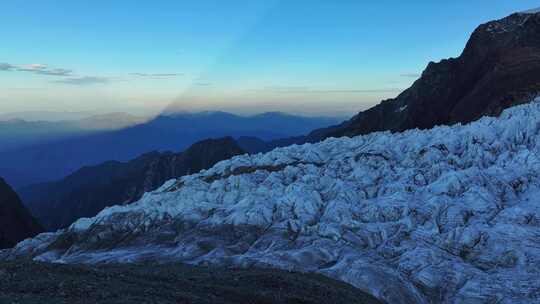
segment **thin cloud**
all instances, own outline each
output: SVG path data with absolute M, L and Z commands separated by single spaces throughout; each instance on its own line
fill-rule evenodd
M 16 68 L 12 65 L 7 63 L 0 63 L 0 71 L 10 71 Z
M 53 69 L 51 70 L 42 70 L 37 72 L 37 73 L 42 75 L 59 76 L 68 76 L 72 75 L 73 71 L 72 70 L 64 69 Z
M 405 73 L 400 75 L 401 77 L 414 78 L 418 78 L 422 75 L 419 73 Z
M 192 84 L 195 86 L 201 86 L 205 87 L 212 86 L 213 84 L 209 82 L 197 82 Z
M 44 88 L 34 87 L 11 87 L 13 88 L 8 88 L 8 90 L 13 91 L 32 91 L 45 90 Z
M 88 76 L 85 76 L 81 77 L 75 77 L 67 78 L 62 80 L 54 81 L 56 83 L 81 86 L 91 85 L 104 84 L 108 84 L 110 81 L 110 79 L 105 77 Z
M 404 89 L 398 88 L 392 88 L 370 89 L 316 89 L 308 87 L 280 86 L 274 86 L 272 87 L 266 87 L 256 91 L 263 91 L 275 93 L 286 94 L 334 94 L 338 93 L 353 94 L 380 93 L 391 93 L 400 92 Z
M 360 94 L 367 93 L 389 93 L 400 92 L 404 90 L 400 88 L 384 88 L 382 89 L 373 89 L 353 90 L 355 89 L 349 90 L 315 90 L 311 92 L 320 93 L 356 93 Z
M 47 65 L 41 64 L 28 64 L 26 65 L 21 65 L 16 67 L 17 72 L 18 71 L 31 72 L 35 72 L 44 71 L 47 69 Z
M 44 64 L 35 64 L 15 65 L 7 63 L 0 63 L 0 71 L 9 71 L 26 72 L 43 75 L 54 76 L 71 76 L 73 72 L 72 70 L 60 68 L 50 68 Z
M 130 75 L 139 77 L 156 79 L 169 78 L 171 78 L 180 76 L 184 75 L 181 73 L 131 73 Z

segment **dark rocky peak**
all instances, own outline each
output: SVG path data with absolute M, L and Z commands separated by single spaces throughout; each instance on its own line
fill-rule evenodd
M 473 33 L 461 55 L 456 58 L 446 59 L 436 63 L 430 62 L 420 78 L 408 89 L 395 98 L 383 101 L 378 105 L 360 113 L 342 125 L 315 131 L 308 137 L 308 141 L 314 141 L 333 136 L 353 136 L 382 130 L 399 131 L 414 128 L 430 128 L 437 125 L 469 122 L 486 115 L 498 115 L 504 109 L 510 106 L 531 101 L 540 91 L 540 12 L 536 11 L 513 14 L 503 19 L 480 25 Z
M 23 205 L 17 194 L 13 190 L 1 177 L 0 179 L 0 249 L 8 248 L 13 246 L 24 239 L 32 237 L 41 232 L 42 228 Z
M 528 14 L 530 13 L 516 13 L 505 18 L 480 25 L 473 33 L 461 57 L 463 60 L 479 57 L 484 58 L 495 55 L 501 55 L 510 49 L 517 48 L 538 47 L 540 43 L 540 13 Z
M 211 139 L 204 140 L 196 143 L 189 147 L 184 153 L 187 154 L 193 154 L 201 156 L 207 155 L 209 156 L 214 155 L 218 153 L 226 153 L 228 152 L 234 155 L 243 153 L 237 142 L 231 137 L 223 137 L 225 138 Z

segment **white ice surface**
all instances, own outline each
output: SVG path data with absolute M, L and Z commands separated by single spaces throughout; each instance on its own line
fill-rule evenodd
M 484 118 L 468 125 L 445 126 L 423 131 L 415 130 L 394 134 L 385 132 L 350 138 L 328 139 L 321 143 L 281 148 L 265 154 L 239 156 L 219 163 L 209 170 L 168 182 L 158 190 L 147 194 L 136 204 L 108 208 L 92 219 L 81 219 L 65 231 L 41 236 L 18 245 L 13 254 L 34 254 L 38 260 L 58 262 L 131 262 L 142 258 L 171 259 L 192 263 L 259 265 L 318 272 L 346 281 L 392 303 L 406 303 L 412 300 L 421 303 L 540 303 L 540 105 L 539 101 L 507 110 L 498 118 Z M 112 233 L 124 234 L 145 241 L 143 246 L 135 242 L 98 249 L 87 245 L 107 238 Z M 172 223 L 191 223 L 190 234 L 178 233 L 173 242 L 163 242 L 156 234 Z M 256 238 L 247 242 L 241 238 L 244 234 L 228 234 L 227 226 L 257 228 Z M 69 248 L 56 248 L 50 244 L 68 234 L 82 236 Z

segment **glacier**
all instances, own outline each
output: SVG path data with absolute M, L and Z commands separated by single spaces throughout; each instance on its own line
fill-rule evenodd
M 61 263 L 99 263 L 153 261 L 168 262 L 175 261 L 200 265 L 209 265 L 275 267 L 289 270 L 320 273 L 349 283 L 389 303 L 540 303 L 540 98 L 530 103 L 507 109 L 498 118 L 486 117 L 466 125 L 441 126 L 428 130 L 411 130 L 400 133 L 380 132 L 352 138 L 331 138 L 316 144 L 294 145 L 262 154 L 238 156 L 217 164 L 211 169 L 170 181 L 131 205 L 109 207 L 93 218 L 80 219 L 68 228 L 54 233 L 46 233 L 19 243 L 14 249 L 0 252 L 2 258 L 31 257 L 38 261 Z

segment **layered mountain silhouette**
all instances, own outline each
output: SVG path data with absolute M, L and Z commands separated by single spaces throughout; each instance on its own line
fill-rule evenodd
M 52 141 L 84 136 L 99 132 L 117 130 L 143 123 L 149 119 L 135 116 L 124 113 L 113 113 L 101 115 L 94 115 L 84 118 L 68 120 L 40 120 L 35 117 L 31 120 L 22 119 L 27 115 L 32 118 L 31 114 L 20 113 L 20 114 L 15 113 L 0 115 L 0 152 L 15 149 L 42 144 Z M 13 115 L 20 115 L 22 118 L 13 118 Z M 42 116 L 47 117 L 46 112 Z M 39 113 L 34 114 L 39 116 Z
M 336 118 L 295 116 L 281 113 L 267 113 L 251 116 L 241 116 L 223 112 L 204 112 L 202 113 L 180 113 L 159 116 L 150 121 L 118 130 L 99 132 L 50 141 L 17 149 L 0 152 L 0 169 L 3 175 L 16 189 L 36 183 L 56 180 L 62 178 L 84 166 L 96 165 L 109 160 L 122 161 L 127 161 L 149 151 L 181 151 L 198 141 L 209 138 L 249 136 L 254 136 L 266 141 L 280 138 L 305 134 L 314 129 L 335 124 L 341 120 Z M 104 116 L 105 122 L 109 120 Z
M 12 247 L 24 239 L 32 237 L 41 232 L 42 232 L 42 228 L 25 207 L 18 196 L 8 184 L 0 177 L 0 249 L 3 249 Z
M 169 179 L 197 172 L 210 167 L 220 161 L 245 153 L 231 137 L 207 140 L 196 143 L 182 153 L 162 152 L 153 152 L 145 154 L 128 162 L 109 161 L 96 166 L 82 168 L 74 173 L 59 181 L 34 185 L 21 189 L 19 192 L 30 209 L 48 230 L 54 230 L 68 226 L 78 218 L 94 216 L 105 207 L 118 204 L 127 204 L 137 200 L 146 192 L 156 189 Z

